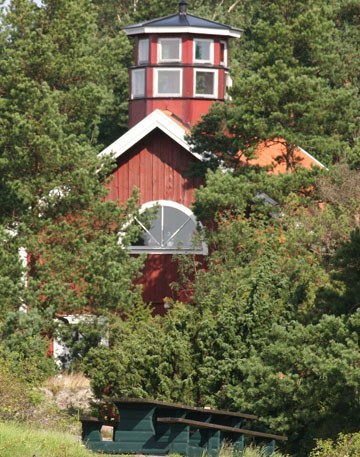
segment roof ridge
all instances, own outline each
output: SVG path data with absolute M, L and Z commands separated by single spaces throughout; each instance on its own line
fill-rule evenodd
M 99 154 L 101 156 L 110 154 L 116 159 L 128 150 L 156 128 L 160 128 L 159 129 L 200 161 L 202 158 L 199 154 L 192 152 L 190 146 L 186 140 L 185 137 L 188 131 L 183 122 L 180 122 L 171 116 L 172 113 L 168 111 L 169 115 L 164 110 L 156 109 L 132 127 L 125 133 L 111 144 L 102 150 Z
M 170 14 L 172 15 L 158 17 L 147 21 L 139 22 L 134 24 L 126 25 L 128 26 L 123 26 L 122 29 L 126 29 L 126 28 L 143 26 L 143 25 L 147 24 L 161 20 L 170 18 L 180 15 L 177 13 L 175 14 Z

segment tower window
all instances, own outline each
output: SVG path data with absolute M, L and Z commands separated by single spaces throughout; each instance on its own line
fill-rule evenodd
M 136 69 L 131 71 L 131 96 L 132 98 L 143 97 L 145 96 L 145 69 Z
M 181 69 L 172 69 L 169 68 L 165 69 L 155 69 L 154 88 L 154 96 L 180 96 L 182 92 L 182 73 Z
M 227 44 L 225 41 L 221 41 L 220 44 L 220 65 L 227 66 Z
M 165 38 L 163 39 L 159 39 L 158 44 L 158 62 L 179 62 L 181 59 L 181 38 Z
M 145 64 L 149 62 L 149 39 L 140 39 L 138 42 L 138 64 Z
M 194 80 L 194 92 L 195 96 L 217 97 L 217 70 L 194 70 L 195 75 Z
M 213 63 L 213 40 L 201 39 L 194 39 L 194 62 L 203 63 Z
M 228 100 L 230 100 L 232 99 L 228 92 L 232 87 L 233 85 L 232 79 L 229 73 L 230 72 L 225 72 L 225 91 L 224 98 Z
M 145 211 L 150 208 L 157 208 L 154 217 L 146 227 L 143 223 L 136 219 L 134 220 L 142 227 L 143 232 L 131 247 L 131 251 L 135 253 L 141 252 L 146 253 L 161 253 L 165 254 L 178 253 L 190 253 L 207 254 L 207 246 L 200 238 L 200 234 L 201 224 L 197 222 L 196 218 L 190 209 L 176 202 L 163 200 L 146 203 L 142 207 L 141 212 Z

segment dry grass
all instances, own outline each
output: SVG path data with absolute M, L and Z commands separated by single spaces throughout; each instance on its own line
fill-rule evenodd
M 76 391 L 82 389 L 90 388 L 90 380 L 80 373 L 76 373 L 72 374 L 61 374 L 53 377 L 49 379 L 45 382 L 44 387 L 54 392 L 65 389 L 72 391 Z
M 266 453 L 264 447 L 257 447 L 253 445 L 247 446 L 245 447 L 244 451 L 240 451 L 234 450 L 230 444 L 225 444 L 222 448 L 220 452 L 220 457 L 266 457 Z M 272 457 L 287 457 L 287 456 L 277 451 L 272 454 Z

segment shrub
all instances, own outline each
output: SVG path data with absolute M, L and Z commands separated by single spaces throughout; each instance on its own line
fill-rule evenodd
M 33 393 L 31 388 L 24 382 L 16 376 L 15 376 L 11 369 L 10 364 L 3 360 L 0 369 L 0 420 L 5 420 L 9 419 L 16 420 L 25 420 L 31 412 L 38 400 L 38 399 Z
M 360 432 L 356 433 L 350 434 L 339 434 L 338 438 L 335 442 L 331 440 L 319 440 L 315 449 L 311 452 L 310 457 L 355 457 L 360 455 Z
M 16 371 L 9 360 L 3 357 L 0 367 L 0 421 L 8 421 L 25 422 L 53 430 L 78 431 L 79 425 L 77 418 L 71 418 L 65 411 L 60 411 L 54 402 L 48 399 L 41 389 L 33 383 L 28 383 L 27 374 L 21 374 L 21 364 L 17 371 Z
M 56 367 L 53 359 L 47 356 L 49 341 L 46 336 L 51 333 L 52 319 L 52 313 L 49 309 L 47 313 L 41 314 L 35 308 L 27 312 L 20 312 L 8 313 L 5 320 L 0 323 L 0 337 L 1 341 L 0 350 L 0 357 L 7 360 L 8 365 L 15 377 L 19 378 L 30 384 L 35 385 L 43 381 L 48 377 L 55 373 Z

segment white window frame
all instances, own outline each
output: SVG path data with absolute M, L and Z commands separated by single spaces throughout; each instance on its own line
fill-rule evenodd
M 159 248 L 130 245 L 129 248 L 130 252 L 136 254 L 142 253 L 151 254 L 189 254 L 208 255 L 208 249 L 207 245 L 204 241 L 200 241 L 198 249 L 194 248 L 183 248 L 177 249 L 165 248 L 159 245 Z M 202 224 L 198 221 L 192 211 L 185 206 L 176 202 L 169 200 L 159 200 L 148 202 L 142 205 L 140 210 L 140 214 L 149 209 L 159 206 L 160 208 L 169 207 L 177 209 L 190 218 L 181 226 L 178 229 L 171 237 L 175 236 L 186 224 L 189 221 L 202 228 Z M 144 230 L 148 231 L 136 217 L 135 220 Z
M 195 97 L 214 98 L 219 98 L 218 95 L 219 90 L 218 83 L 218 70 L 216 69 L 200 68 L 195 68 L 194 71 L 194 75 L 193 92 Z M 214 75 L 214 82 L 213 93 L 211 94 L 198 94 L 196 91 L 196 82 L 197 78 L 196 76 L 198 72 L 202 72 L 213 73 Z
M 141 65 L 149 63 L 150 54 L 149 39 L 147 38 L 143 38 L 138 40 L 138 65 Z M 141 54 L 141 48 L 143 51 L 147 51 L 144 53 L 147 55 L 145 60 L 140 58 Z
M 132 69 L 131 72 L 131 99 L 141 98 L 145 97 L 146 93 L 146 72 L 145 68 L 141 68 L 139 69 Z M 136 73 L 140 74 L 143 73 L 144 81 L 144 90 L 142 94 L 134 94 L 134 77 L 133 77 Z
M 153 92 L 155 97 L 167 97 L 171 96 L 174 97 L 178 97 L 182 96 L 183 86 L 183 76 L 182 69 L 180 68 L 176 68 L 163 67 L 159 68 L 155 68 L 154 71 L 154 83 Z M 179 79 L 179 92 L 177 93 L 159 93 L 158 90 L 158 73 L 162 71 L 170 71 L 177 72 L 180 74 Z
M 232 88 L 233 84 L 233 82 L 229 71 L 225 71 L 224 74 L 225 81 L 224 88 L 225 93 L 224 94 L 224 98 L 227 100 L 232 100 L 232 98 L 229 94 L 229 90 Z
M 182 42 L 181 38 L 160 38 L 159 40 L 158 38 L 157 55 L 157 61 L 160 63 L 181 62 L 182 54 Z M 178 43 L 179 57 L 174 59 L 166 59 L 162 58 L 162 50 L 163 42 L 165 42 L 166 41 L 171 41 L 176 42 Z
M 220 40 L 220 46 L 223 45 L 224 47 L 224 57 L 223 62 L 220 58 L 220 65 L 227 67 L 228 63 L 228 50 L 227 43 L 228 42 Z
M 213 64 L 214 62 L 214 40 L 210 39 L 196 38 L 194 38 L 193 43 L 193 62 L 196 63 L 204 63 Z M 210 43 L 210 59 L 197 59 L 196 56 L 196 43 L 200 41 L 202 42 L 206 42 Z

